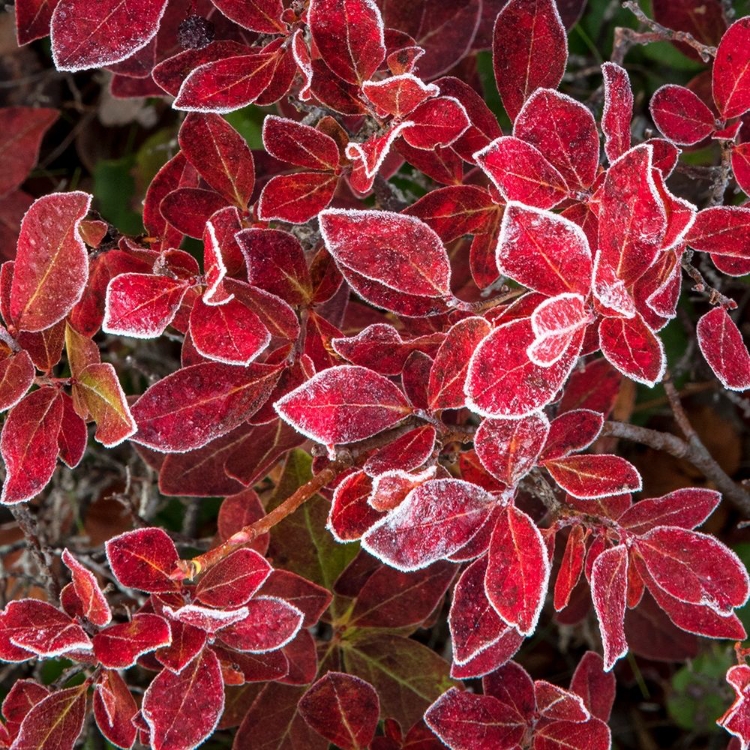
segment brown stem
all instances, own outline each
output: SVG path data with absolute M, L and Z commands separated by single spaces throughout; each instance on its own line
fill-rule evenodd
M 699 270 L 688 260 L 682 261 L 682 269 L 696 282 L 696 286 L 692 290 L 707 294 L 710 305 L 720 305 L 726 309 L 732 310 L 737 308 L 737 303 L 732 299 L 727 297 L 707 283 L 705 279 Z
M 506 287 L 503 287 L 499 296 L 484 300 L 480 300 L 472 302 L 457 300 L 456 308 L 462 311 L 478 314 L 514 299 L 526 293 L 527 289 L 518 289 L 510 290 Z
M 724 202 L 724 197 L 732 175 L 731 162 L 731 142 L 727 141 L 721 141 L 721 162 L 714 175 L 708 205 L 709 207 L 722 205 Z
M 606 421 L 601 435 L 626 439 L 646 445 L 656 450 L 663 451 L 677 458 L 686 460 L 701 471 L 744 515 L 750 517 L 750 493 L 731 479 L 716 462 L 695 434 L 687 442 L 674 435 L 620 422 Z
M 38 527 L 36 521 L 26 506 L 22 505 L 9 506 L 10 510 L 23 533 L 29 550 L 32 555 L 44 582 L 49 596 L 52 601 L 58 601 L 60 592 L 60 587 L 57 580 L 53 574 L 48 559 L 38 535 Z
M 667 370 L 664 377 L 663 382 L 664 389 L 676 422 L 684 436 L 689 441 L 698 437 L 690 422 L 681 402 L 680 396 L 676 389 L 672 380 L 671 373 Z

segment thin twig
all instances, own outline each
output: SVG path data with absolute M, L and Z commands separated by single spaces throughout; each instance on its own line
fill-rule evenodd
M 663 451 L 677 458 L 686 460 L 698 469 L 746 516 L 750 517 L 750 493 L 731 479 L 718 464 L 696 436 L 687 442 L 674 435 L 620 422 L 606 421 L 601 435 L 621 438 L 646 445 L 656 450 Z
M 40 572 L 49 596 L 52 601 L 57 601 L 60 593 L 60 586 L 51 569 L 49 560 L 38 535 L 38 524 L 25 505 L 8 506 L 16 521 L 23 532 L 30 552 Z

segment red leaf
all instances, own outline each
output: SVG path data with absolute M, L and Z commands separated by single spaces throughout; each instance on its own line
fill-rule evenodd
M 610 164 L 630 149 L 631 138 L 630 127 L 633 114 L 633 94 L 628 74 L 626 70 L 615 63 L 605 62 L 602 66 L 602 70 L 604 82 L 604 108 L 602 114 L 601 127 L 605 137 L 604 149 Z
M 78 686 L 54 692 L 35 705 L 24 718 L 13 745 L 14 750 L 72 750 L 82 730 L 86 712 L 86 698 L 88 683 L 84 683 Z
M 397 469 L 409 471 L 419 468 L 431 455 L 435 447 L 436 431 L 432 425 L 424 425 L 408 432 L 388 444 L 368 459 L 363 466 L 364 471 L 374 477 L 385 472 Z
M 593 717 L 587 722 L 583 723 L 566 721 L 554 721 L 539 727 L 536 731 L 534 737 L 534 750 L 567 750 L 572 747 L 581 750 L 609 750 L 611 746 L 611 737 L 609 728 L 605 723 Z
M 737 556 L 728 548 L 713 537 L 697 532 L 674 527 L 663 526 L 651 530 L 637 539 L 635 545 L 653 581 L 670 596 L 688 604 L 698 604 L 709 607 L 722 616 L 731 614 L 732 609 L 743 605 L 750 594 L 750 585 L 747 572 Z
M 124 60 L 148 44 L 157 33 L 168 0 L 97 0 L 59 0 L 51 19 L 51 39 L 53 60 L 57 69 L 73 72 L 89 68 L 103 67 Z
M 246 619 L 248 615 L 248 607 L 243 607 L 229 610 L 215 609 L 195 604 L 186 604 L 182 606 L 164 606 L 163 611 L 166 616 L 181 623 L 204 630 L 211 638 L 217 631 L 227 628 Z
M 628 551 L 624 545 L 618 545 L 605 551 L 597 557 L 593 565 L 591 579 L 592 598 L 600 627 L 604 653 L 604 669 L 609 672 L 617 661 L 627 653 L 628 647 L 624 631 L 624 626 L 628 573 Z
M 384 28 L 379 9 L 372 0 L 312 0 L 308 12 L 308 20 L 311 36 L 322 58 L 335 74 L 348 83 L 359 84 L 371 77 L 385 59 Z
M 110 669 L 126 669 L 134 665 L 139 656 L 165 646 L 169 646 L 171 642 L 170 628 L 166 620 L 158 615 L 143 613 L 133 615 L 130 622 L 112 625 L 99 632 L 93 637 L 94 653 L 103 666 Z
M 586 722 L 590 716 L 581 698 L 577 695 L 544 680 L 536 680 L 535 685 L 535 696 L 537 704 L 537 709 L 542 719 L 554 721 L 568 721 L 576 723 Z
M 619 456 L 595 454 L 570 456 L 546 462 L 545 467 L 558 485 L 575 498 L 592 499 L 640 491 L 642 484 L 641 478 L 636 468 L 630 463 Z
M 42 139 L 45 133 L 58 118 L 58 111 L 47 108 L 15 107 L 5 107 L 0 110 L 0 158 L 4 168 L 0 176 L 0 196 L 4 196 L 19 187 L 25 180 L 37 161 Z M 22 19 L 18 18 L 19 25 Z
M 281 373 L 279 366 L 253 364 L 245 368 L 211 361 L 182 368 L 152 385 L 133 406 L 131 412 L 139 428 L 132 440 L 162 452 L 183 452 L 200 447 L 232 430 L 257 411 L 268 397 Z
M 154 750 L 191 750 L 212 734 L 224 709 L 224 690 L 219 662 L 213 650 L 205 648 L 199 657 L 177 674 L 164 668 L 149 685 L 143 697 L 142 714 L 150 729 L 150 741 Z
M 728 389 L 741 391 L 750 388 L 750 355 L 737 326 L 724 308 L 715 308 L 700 318 L 696 329 L 699 346 L 706 360 L 722 384 Z
M 169 623 L 171 634 L 171 643 L 167 646 L 158 649 L 154 654 L 156 661 L 175 673 L 179 673 L 194 659 L 200 654 L 207 642 L 209 633 L 202 629 L 170 618 Z
M 616 682 L 613 674 L 604 672 L 602 658 L 596 653 L 588 650 L 581 659 L 572 677 L 570 691 L 581 696 L 586 707 L 593 716 L 604 722 L 608 721 L 615 698 Z
M 327 247 L 347 278 L 350 270 L 381 283 L 391 289 L 411 295 L 426 297 L 448 297 L 450 293 L 450 265 L 446 251 L 438 236 L 425 224 L 417 218 L 383 211 L 355 211 L 331 209 L 320 213 L 321 232 Z
M 75 651 L 91 651 L 91 641 L 81 626 L 76 623 L 71 617 L 45 602 L 34 599 L 24 599 L 10 601 L 0 616 L 0 627 L 4 638 L 9 638 L 12 645 L 44 657 L 51 658 Z
M 690 530 L 702 524 L 718 506 L 721 499 L 721 494 L 713 490 L 698 488 L 684 488 L 672 492 L 662 497 L 641 500 L 624 512 L 618 519 L 618 524 L 632 534 L 641 535 L 659 526 L 672 526 Z
M 741 207 L 727 206 L 719 206 L 699 211 L 695 221 L 688 234 L 687 243 L 696 250 L 702 251 L 731 258 L 750 259 L 750 235 L 747 231 L 750 227 L 750 209 Z
M 653 17 L 658 23 L 671 29 L 687 32 L 693 35 L 695 39 L 709 46 L 716 46 L 719 42 L 727 27 L 727 23 L 720 0 L 711 0 L 696 6 L 694 0 L 653 0 Z M 700 61 L 701 57 L 695 49 L 687 44 L 678 42 L 672 42 L 681 52 L 696 61 Z
M 312 582 L 296 574 L 283 570 L 274 570 L 264 584 L 260 592 L 262 596 L 282 599 L 287 603 L 293 605 L 303 613 L 304 617 L 302 628 L 309 628 L 316 624 L 327 609 L 332 600 L 332 594 L 327 589 Z
M 35 373 L 35 369 L 31 358 L 26 350 L 22 350 L 0 361 L 0 411 L 4 411 L 13 407 L 21 400 L 33 383 Z
M 496 250 L 496 260 L 500 272 L 530 289 L 551 297 L 566 293 L 576 293 L 588 298 L 590 292 L 593 267 L 591 253 L 585 234 L 580 227 L 564 217 L 549 212 L 512 202 L 506 207 Z
M 602 353 L 614 367 L 632 380 L 652 387 L 662 379 L 666 366 L 666 357 L 661 339 L 650 330 L 639 314 L 630 319 L 618 318 L 603 318 L 599 328 L 599 335 Z
M 378 475 L 373 482 L 373 488 L 369 503 L 372 507 L 379 511 L 388 511 L 397 507 L 413 489 L 435 478 L 437 469 L 433 466 L 418 472 L 409 473 L 399 470 L 392 470 Z
M 349 674 L 329 671 L 326 675 L 312 685 L 299 701 L 299 711 L 307 723 L 317 732 L 328 740 L 344 750 L 357 750 L 368 746 L 374 737 L 380 714 L 380 704 L 377 692 L 368 682 Z
M 58 451 L 58 437 L 63 417 L 63 403 L 56 388 L 43 387 L 26 395 L 10 412 L 4 424 L 0 438 L 0 453 L 5 463 L 6 473 L 0 503 L 13 504 L 31 499 L 45 487 L 54 473 Z
M 345 542 L 358 540 L 383 514 L 369 505 L 368 500 L 372 492 L 372 479 L 362 471 L 356 471 L 343 479 L 335 488 L 327 523 L 327 527 L 338 541 Z
M 228 646 L 240 652 L 262 653 L 279 649 L 291 641 L 300 630 L 304 616 L 298 608 L 278 598 L 263 596 L 257 596 L 249 601 L 246 606 L 248 614 L 245 620 L 221 629 L 216 636 Z
M 190 333 L 196 350 L 206 358 L 232 365 L 247 366 L 261 354 L 271 341 L 271 335 L 256 313 L 236 297 L 221 305 L 208 305 L 200 298 L 194 303 L 190 316 Z
M 487 598 L 484 584 L 488 559 L 486 555 L 477 560 L 464 570 L 455 587 L 448 622 L 450 630 L 454 662 L 459 665 L 468 664 L 513 633 L 518 637 L 519 645 L 523 637 L 503 621 L 492 606 Z
M 102 325 L 104 332 L 139 338 L 151 338 L 161 335 L 173 319 L 188 288 L 187 282 L 165 276 L 136 273 L 123 273 L 112 278 L 107 287 L 104 319 Z
M 48 36 L 50 32 L 50 22 L 55 6 L 59 0 L 21 0 L 15 9 L 17 42 L 19 46 L 27 44 L 35 40 Z
M 568 605 L 572 593 L 580 578 L 583 569 L 586 550 L 585 543 L 586 538 L 584 528 L 579 524 L 575 524 L 571 529 L 557 576 L 554 591 L 554 607 L 557 612 L 561 611 Z
M 574 452 L 583 450 L 596 440 L 600 433 L 604 422 L 604 417 L 601 413 L 587 409 L 577 409 L 562 414 L 551 422 L 549 432 L 540 461 L 546 461 L 567 456 Z
M 265 185 L 258 204 L 258 216 L 264 221 L 284 221 L 295 224 L 304 224 L 328 206 L 333 198 L 338 182 L 338 176 L 325 173 L 300 172 L 295 174 L 275 176 Z
M 248 602 L 268 578 L 272 571 L 271 566 L 262 556 L 252 549 L 239 549 L 210 569 L 200 581 L 195 593 L 197 599 L 208 606 L 221 608 L 238 607 Z
M 726 679 L 735 691 L 736 697 L 732 705 L 727 711 L 717 722 L 722 727 L 740 740 L 730 743 L 729 747 L 734 748 L 746 746 L 750 737 L 750 714 L 747 703 L 748 699 L 748 683 L 750 679 L 750 668 L 746 664 L 734 665 L 727 671 Z
M 531 363 L 526 352 L 535 339 L 529 318 L 521 318 L 499 326 L 478 345 L 470 361 L 465 388 L 469 408 L 484 416 L 511 418 L 525 417 L 550 403 L 570 373 L 578 357 L 583 339 L 583 329 L 574 339 L 561 359 L 550 367 L 543 368 Z
M 363 547 L 372 554 L 398 570 L 407 571 L 417 570 L 452 554 L 469 542 L 479 531 L 490 515 L 493 504 L 493 497 L 475 485 L 457 479 L 436 479 L 422 484 L 410 492 L 401 504 L 370 529 L 363 537 Z
M 590 323 L 594 322 L 593 312 L 586 304 L 582 296 L 574 293 L 564 293 L 546 300 L 536 307 L 531 316 L 531 324 L 536 339 L 528 348 L 527 353 L 531 362 L 542 367 L 549 367 L 561 359 L 580 331 L 585 330 Z
M 488 565 L 485 580 L 485 588 L 488 599 L 502 619 L 517 630 L 522 635 L 527 636 L 534 632 L 544 603 L 550 576 L 550 565 L 547 550 L 538 527 L 526 514 L 510 504 L 504 513 L 499 516 L 492 537 L 488 554 Z
M 434 733 L 452 750 L 476 750 L 480 748 L 493 748 L 493 750 L 513 750 L 519 746 L 527 729 L 526 724 L 520 721 L 517 712 L 511 707 L 488 695 L 477 695 L 451 688 L 429 707 L 423 719 Z
M 263 122 L 262 138 L 265 149 L 272 156 L 280 160 L 309 170 L 322 171 L 334 171 L 338 168 L 340 156 L 338 146 L 332 137 L 312 127 L 289 119 L 268 115 Z
M 714 131 L 716 126 L 714 115 L 705 103 L 691 90 L 682 86 L 667 84 L 659 88 L 651 99 L 650 108 L 651 116 L 660 132 L 669 140 L 680 145 L 693 145 L 705 139 Z
M 595 121 L 589 110 L 574 99 L 550 89 L 539 89 L 530 97 L 516 119 L 513 135 L 537 148 L 554 168 L 559 171 L 570 189 L 578 188 L 585 190 L 592 185 L 599 169 L 599 139 Z M 541 64 L 547 63 L 542 52 Z
M 179 144 L 185 156 L 205 181 L 228 200 L 241 209 L 246 209 L 252 195 L 255 181 L 254 163 L 251 151 L 240 134 L 221 117 L 215 114 L 190 113 L 184 120 L 178 135 Z
M 496 83 L 505 108 L 511 120 L 515 120 L 523 105 L 535 91 L 541 88 L 556 88 L 562 79 L 568 56 L 566 32 L 559 15 L 556 4 L 551 0 L 511 0 L 500 12 L 495 23 L 493 43 L 493 63 Z
M 269 85 L 274 75 L 278 51 L 265 51 L 257 53 L 230 57 L 206 63 L 192 70 L 181 86 L 173 104 L 174 108 L 191 111 L 222 113 L 229 112 L 246 106 L 256 101 Z
M 106 542 L 105 547 L 110 568 L 117 579 L 125 586 L 153 593 L 174 591 L 179 589 L 179 585 L 169 577 L 174 570 L 179 559 L 174 543 L 166 532 L 158 528 L 145 528 L 121 534 Z
M 477 163 L 490 178 L 507 201 L 517 201 L 526 205 L 543 209 L 552 208 L 567 197 L 568 188 L 561 174 L 552 166 L 538 149 L 528 143 L 512 136 L 496 139 L 484 149 L 474 154 L 474 158 Z
M 550 423 L 542 411 L 530 415 L 522 420 L 496 419 L 484 419 L 475 435 L 474 446 L 482 465 L 497 479 L 510 487 L 516 486 L 520 481 L 535 465 L 547 438 Z
M 161 202 L 159 210 L 168 223 L 182 234 L 198 239 L 202 238 L 208 221 L 212 215 L 226 207 L 228 201 L 216 191 L 200 188 L 186 187 L 177 189 L 167 194 Z
M 284 8 L 280 0 L 212 0 L 213 4 L 228 18 L 244 28 L 262 34 L 273 34 L 286 33 L 286 26 L 281 19 Z
M 93 712 L 98 727 L 106 739 L 118 747 L 129 748 L 135 743 L 137 731 L 132 721 L 138 710 L 137 706 L 124 680 L 115 670 L 104 670 L 95 685 L 93 701 Z
M 723 36 L 718 46 L 712 72 L 712 84 L 713 96 L 721 117 L 725 120 L 740 116 L 750 109 L 750 76 L 748 54 L 748 45 L 750 45 L 750 17 L 744 17 L 732 24 Z
M 79 224 L 89 211 L 91 196 L 81 192 L 50 194 L 36 200 L 23 219 L 20 231 L 15 269 L 10 294 L 10 314 L 17 327 L 26 331 L 42 331 L 63 319 L 82 295 L 88 276 L 88 258 L 86 248 L 78 233 Z
M 463 105 L 452 97 L 438 97 L 424 102 L 409 114 L 410 126 L 404 128 L 401 134 L 405 142 L 410 146 L 417 149 L 430 151 L 439 146 L 448 146 L 458 139 L 466 130 L 470 124 L 469 118 Z
M 412 411 L 401 391 L 388 379 L 365 368 L 353 366 L 339 366 L 324 370 L 276 402 L 275 407 L 280 416 L 300 432 L 313 440 L 327 445 L 354 442 L 365 439 L 396 425 Z
M 112 614 L 106 599 L 100 588 L 96 579 L 92 572 L 87 569 L 76 560 L 66 548 L 63 552 L 61 557 L 62 561 L 71 571 L 74 590 L 82 606 L 84 616 L 92 623 L 100 627 L 108 625 L 112 618 Z
M 375 106 L 380 116 L 390 115 L 399 119 L 408 115 L 426 100 L 440 94 L 440 89 L 434 84 L 426 84 L 419 78 L 410 73 L 405 73 L 378 81 L 366 81 L 362 86 L 363 93 Z

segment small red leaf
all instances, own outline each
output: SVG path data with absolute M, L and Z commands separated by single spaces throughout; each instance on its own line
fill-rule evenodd
M 84 616 L 92 623 L 100 627 L 108 625 L 112 618 L 112 614 L 106 599 L 100 588 L 96 579 L 92 572 L 87 569 L 76 560 L 66 548 L 62 554 L 62 561 L 71 571 L 74 589 L 83 609 Z
M 99 0 L 95 3 L 78 0 L 59 0 L 51 19 L 51 39 L 53 60 L 57 69 L 73 72 L 89 68 L 103 67 L 124 60 L 148 44 L 156 34 L 167 5 L 167 0 Z
M 650 106 L 651 116 L 659 130 L 668 140 L 680 145 L 693 145 L 707 138 L 715 129 L 715 118 L 708 106 L 691 90 L 682 86 L 668 84 L 659 88 L 651 99 Z
M 338 168 L 340 156 L 338 146 L 332 137 L 312 127 L 289 119 L 268 115 L 263 122 L 262 139 L 267 152 L 272 156 L 280 160 L 309 170 L 322 171 L 333 171 Z
M 410 471 L 418 468 L 431 456 L 435 447 L 436 431 L 432 425 L 424 425 L 412 430 L 391 442 L 368 459 L 363 466 L 364 471 L 374 477 L 385 472 L 399 469 L 405 471 Z
M 382 513 L 372 507 L 367 501 L 372 493 L 372 479 L 362 471 L 356 471 L 339 482 L 335 489 L 328 518 L 327 527 L 338 541 L 343 542 L 357 541 L 381 517 Z
M 304 435 L 326 445 L 354 442 L 365 439 L 399 423 L 412 411 L 401 391 L 388 379 L 365 368 L 354 366 L 340 366 L 327 369 L 317 374 L 305 383 L 276 402 L 275 407 L 280 416 Z
M 742 391 L 750 388 L 750 355 L 737 326 L 724 308 L 715 308 L 700 319 L 696 329 L 698 341 L 701 351 L 719 380 L 727 389 Z
M 11 644 L 40 656 L 51 658 L 75 651 L 91 651 L 91 641 L 81 626 L 76 623 L 71 617 L 45 602 L 34 599 L 23 599 L 10 601 L 0 616 L 0 626 L 4 638 L 9 638 Z
M 586 707 L 593 716 L 604 722 L 608 721 L 615 698 L 616 682 L 613 674 L 604 672 L 602 658 L 596 653 L 588 650 L 581 659 L 571 680 L 570 691 L 581 696 Z
M 496 83 L 505 108 L 511 120 L 515 120 L 523 105 L 538 88 L 556 88 L 562 79 L 568 56 L 566 32 L 559 15 L 556 4 L 553 0 L 512 0 L 502 8 L 495 23 L 493 43 L 493 63 Z
M 347 277 L 348 270 L 381 283 L 394 290 L 411 295 L 427 297 L 447 297 L 450 293 L 450 266 L 446 250 L 436 233 L 417 218 L 383 211 L 356 211 L 331 209 L 320 213 L 321 231 L 327 247 Z
M 543 301 L 531 314 L 531 324 L 536 339 L 528 348 L 527 353 L 531 362 L 542 367 L 549 367 L 563 357 L 578 333 L 594 321 L 594 314 L 581 295 L 574 293 L 564 293 Z
M 104 670 L 95 685 L 93 701 L 93 712 L 98 727 L 106 739 L 117 747 L 130 748 L 135 742 L 137 731 L 132 721 L 138 710 L 136 703 L 122 677 L 115 670 Z
M 585 543 L 585 532 L 583 526 L 577 524 L 572 527 L 566 543 L 565 549 L 555 583 L 554 594 L 554 607 L 557 612 L 561 611 L 568 605 L 572 592 L 579 580 L 583 569 L 586 550 Z
M 440 95 L 440 89 L 434 84 L 426 84 L 419 78 L 410 73 L 405 73 L 377 81 L 372 80 L 364 82 L 362 89 L 363 93 L 375 106 L 381 116 L 389 115 L 400 119 L 408 115 L 427 99 Z
M 551 422 L 549 434 L 540 458 L 541 462 L 567 456 L 572 453 L 583 450 L 589 446 L 599 436 L 605 419 L 601 413 L 587 409 L 576 409 L 562 414 Z
M 72 750 L 82 730 L 86 712 L 86 699 L 88 684 L 85 682 L 78 686 L 57 691 L 44 698 L 32 708 L 24 718 L 12 747 L 16 750 Z
M 239 549 L 210 569 L 198 584 L 195 594 L 197 599 L 207 606 L 225 608 L 238 607 L 246 603 L 264 583 L 272 571 L 270 564 L 259 554 L 251 549 Z
M 604 106 L 601 122 L 601 127 L 605 137 L 605 152 L 610 163 L 618 158 L 630 148 L 631 138 L 630 127 L 633 114 L 633 103 L 634 99 L 629 77 L 626 70 L 615 63 L 605 62 L 602 66 L 602 70 L 604 82 Z
M 117 579 L 125 586 L 153 593 L 176 591 L 180 586 L 169 577 L 174 570 L 179 559 L 175 545 L 166 532 L 159 528 L 144 528 L 122 534 L 106 542 L 105 547 L 110 568 Z
M 165 619 L 155 614 L 142 613 L 133 615 L 130 622 L 112 625 L 102 630 L 93 637 L 94 654 L 102 665 L 109 669 L 126 669 L 134 665 L 139 656 L 165 646 L 169 646 L 171 642 L 170 627 Z
M 399 570 L 406 571 L 418 570 L 457 551 L 471 540 L 488 520 L 493 506 L 493 497 L 475 485 L 457 479 L 436 479 L 422 484 L 410 492 L 401 504 L 370 529 L 363 538 L 363 547 L 372 554 Z
M 604 318 L 599 327 L 599 335 L 602 353 L 615 368 L 631 379 L 651 387 L 662 380 L 666 366 L 666 357 L 661 339 L 650 330 L 641 316 L 636 314 L 634 318 Z
M 54 473 L 58 451 L 58 438 L 63 416 L 63 403 L 56 388 L 43 387 L 26 395 L 10 412 L 4 424 L 0 438 L 0 453 L 5 464 L 6 474 L 0 503 L 13 504 L 31 499 L 45 487 Z
M 405 142 L 413 148 L 429 151 L 441 146 L 449 146 L 461 136 L 469 126 L 470 122 L 465 109 L 462 104 L 452 97 L 438 97 L 424 102 L 409 114 L 410 126 L 404 128 L 401 134 Z
M 343 673 L 329 671 L 326 675 L 312 685 L 299 701 L 299 711 L 307 723 L 317 732 L 328 740 L 344 750 L 357 750 L 368 746 L 374 737 L 380 713 L 380 704 L 377 692 L 369 683 L 355 676 Z
M 24 217 L 21 226 L 14 274 L 10 294 L 10 316 L 17 327 L 26 331 L 41 331 L 60 321 L 79 300 L 84 290 L 88 276 L 88 254 L 78 231 L 79 224 L 88 212 L 92 196 L 82 192 L 50 194 L 36 200 Z
M 712 72 L 712 87 L 714 100 L 721 116 L 725 120 L 740 116 L 750 109 L 750 75 L 748 53 L 750 42 L 750 17 L 744 17 L 732 24 L 724 34 L 718 46 Z
M 240 652 L 262 653 L 279 649 L 289 643 L 299 633 L 304 617 L 303 613 L 296 607 L 278 598 L 265 596 L 257 596 L 249 601 L 246 606 L 248 613 L 245 619 L 222 629 L 217 633 L 217 637 L 228 646 Z
M 312 0 L 308 12 L 308 20 L 311 36 L 323 60 L 334 73 L 348 83 L 359 84 L 370 78 L 385 58 L 384 29 L 380 12 L 373 0 Z
M 333 198 L 338 182 L 338 176 L 325 172 L 299 172 L 295 174 L 274 176 L 264 187 L 258 203 L 258 217 L 264 221 L 283 221 L 295 224 L 304 224 L 328 206 Z
M 142 714 L 150 729 L 150 740 L 154 750 L 191 750 L 201 743 L 213 733 L 224 708 L 224 689 L 219 661 L 211 649 L 205 648 L 199 657 L 177 674 L 167 669 L 162 670 L 150 684 L 143 697 Z
M 57 119 L 58 111 L 46 108 L 18 107 L 3 107 L 0 111 L 0 159 L 3 165 L 3 171 L 0 177 L 0 196 L 4 196 L 14 190 L 22 184 L 36 163 L 38 158 L 41 141 L 45 133 Z M 17 16 L 21 12 L 20 7 L 16 10 Z M 21 19 L 17 18 L 19 24 Z
M 525 636 L 534 632 L 544 603 L 550 576 L 550 565 L 547 550 L 538 527 L 526 514 L 510 504 L 499 517 L 492 535 L 488 556 L 488 563 L 485 581 L 486 594 L 490 602 L 502 619 Z
M 593 565 L 591 577 L 592 598 L 600 627 L 604 652 L 604 670 L 610 671 L 617 660 L 627 653 L 628 647 L 624 631 L 624 623 L 628 575 L 628 551 L 624 545 L 619 545 L 605 551 L 597 557 Z
M 13 407 L 21 400 L 33 383 L 35 372 L 34 365 L 29 354 L 25 349 L 0 361 L 0 411 L 4 411 Z
M 619 456 L 598 454 L 570 456 L 546 462 L 545 467 L 557 484 L 574 497 L 584 499 L 591 499 L 640 491 L 643 482 L 635 466 Z

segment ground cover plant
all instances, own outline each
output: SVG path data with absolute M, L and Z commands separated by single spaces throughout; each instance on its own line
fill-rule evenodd
M 746 662 L 750 497 L 747 484 L 750 358 L 743 336 L 750 325 L 750 16 L 742 4 L 709 0 L 655 0 L 650 4 L 540 0 L 15 0 L 13 49 L 0 47 L 10 86 L 0 112 L 0 383 L 2 486 L 0 653 L 3 690 L 0 746 L 17 750 L 109 747 L 392 750 L 750 746 L 750 666 Z

